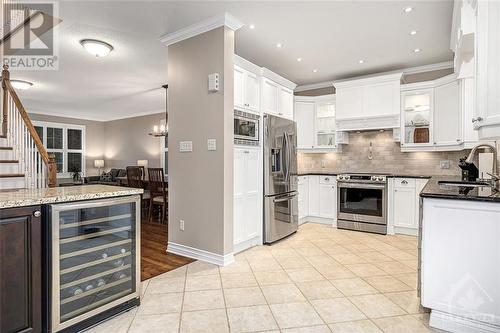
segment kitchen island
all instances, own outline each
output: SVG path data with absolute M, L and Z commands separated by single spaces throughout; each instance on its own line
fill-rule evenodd
M 40 332 L 55 331 L 76 332 L 139 303 L 140 267 L 140 196 L 142 189 L 129 188 L 101 185 L 78 186 L 54 188 L 5 190 L 0 191 L 0 303 L 9 306 L 0 306 L 0 332 Z
M 489 186 L 458 186 L 452 183 L 444 184 L 444 181 L 460 181 L 456 179 L 433 177 L 420 193 L 422 214 L 421 213 L 419 256 L 421 304 L 425 307 L 431 309 L 430 326 L 452 332 L 500 332 L 500 193 Z

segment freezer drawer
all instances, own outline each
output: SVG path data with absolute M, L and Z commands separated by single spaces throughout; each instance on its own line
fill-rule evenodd
M 271 243 L 283 238 L 297 231 L 298 227 L 298 192 L 287 193 L 287 194 L 268 197 L 265 197 L 264 207 L 265 211 L 264 222 L 264 243 Z

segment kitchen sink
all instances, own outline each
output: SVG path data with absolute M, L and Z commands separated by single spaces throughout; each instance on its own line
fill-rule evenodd
M 440 185 L 446 186 L 463 187 L 490 187 L 491 185 L 487 182 L 480 181 L 476 182 L 466 181 L 438 181 L 439 186 Z

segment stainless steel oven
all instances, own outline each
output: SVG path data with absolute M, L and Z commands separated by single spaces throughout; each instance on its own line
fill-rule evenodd
M 361 174 L 349 174 L 347 175 L 340 175 L 337 177 L 338 183 L 338 213 L 338 228 L 387 234 L 387 185 L 386 176 Z
M 259 137 L 259 120 L 260 116 L 258 115 L 238 110 L 234 110 L 234 139 L 236 144 L 251 145 L 258 145 Z

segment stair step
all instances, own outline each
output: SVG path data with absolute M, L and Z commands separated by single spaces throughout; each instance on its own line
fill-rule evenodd
M 26 174 L 16 173 L 13 173 L 9 174 L 0 174 L 0 178 L 11 178 L 24 177 L 25 175 Z
M 0 138 L 7 138 L 7 135 L 0 134 Z
M 16 160 L 0 160 L 0 163 L 17 163 L 20 161 Z
M 0 150 L 13 150 L 13 147 L 0 147 Z

